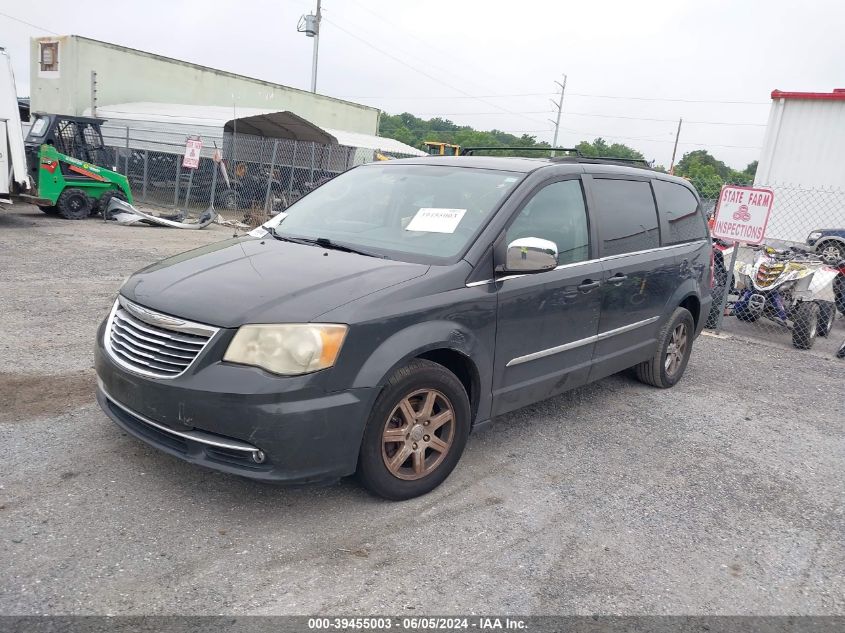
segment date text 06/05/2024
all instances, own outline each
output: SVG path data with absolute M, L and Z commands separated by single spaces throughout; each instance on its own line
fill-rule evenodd
M 441 617 L 422 616 L 418 617 L 368 617 L 346 618 L 341 617 L 327 618 L 308 618 L 308 626 L 309 630 L 368 630 L 372 631 L 385 630 L 415 631 L 430 630 L 473 630 L 478 631 L 527 630 L 526 622 L 520 619 L 505 617 L 492 617 L 476 616 L 472 618 L 462 617 Z

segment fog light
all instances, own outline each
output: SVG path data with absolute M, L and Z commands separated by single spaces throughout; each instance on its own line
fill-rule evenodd
M 264 462 L 266 458 L 265 452 L 259 450 L 252 453 L 252 458 L 255 463 L 260 464 Z

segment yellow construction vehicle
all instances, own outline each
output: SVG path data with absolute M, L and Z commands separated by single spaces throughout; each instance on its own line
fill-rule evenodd
M 450 156 L 456 156 L 460 155 L 461 148 L 460 145 L 431 141 L 425 141 L 424 144 L 429 155 Z

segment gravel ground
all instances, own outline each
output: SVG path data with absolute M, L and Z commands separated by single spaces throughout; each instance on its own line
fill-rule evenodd
M 229 236 L 232 230 L 216 227 L 198 232 L 111 226 L 95 221 L 67 222 L 20 205 L 0 214 L 0 550 L 0 613 L 7 614 L 412 614 L 486 612 L 529 614 L 845 614 L 845 453 L 842 363 L 825 354 L 806 353 L 736 337 L 698 339 L 685 379 L 671 391 L 654 390 L 620 375 L 503 417 L 471 438 L 461 463 L 446 483 L 429 496 L 398 504 L 374 499 L 349 480 L 328 488 L 281 488 L 202 470 L 166 456 L 125 435 L 100 412 L 93 398 L 92 338 L 125 275 L 165 255 Z

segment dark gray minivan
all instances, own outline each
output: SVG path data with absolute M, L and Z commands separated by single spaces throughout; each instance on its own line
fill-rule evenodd
M 133 274 L 125 284 L 97 336 L 98 401 L 107 415 L 130 434 L 188 462 L 257 479 L 296 483 L 332 481 L 355 472 L 369 489 L 389 499 L 405 499 L 431 491 L 449 475 L 461 456 L 471 430 L 500 415 L 631 367 L 641 381 L 665 389 L 680 380 L 711 304 L 712 260 L 708 231 L 695 189 L 685 180 L 647 169 L 582 158 L 424 157 L 355 167 L 315 190 L 250 235 L 220 242 L 172 257 Z

